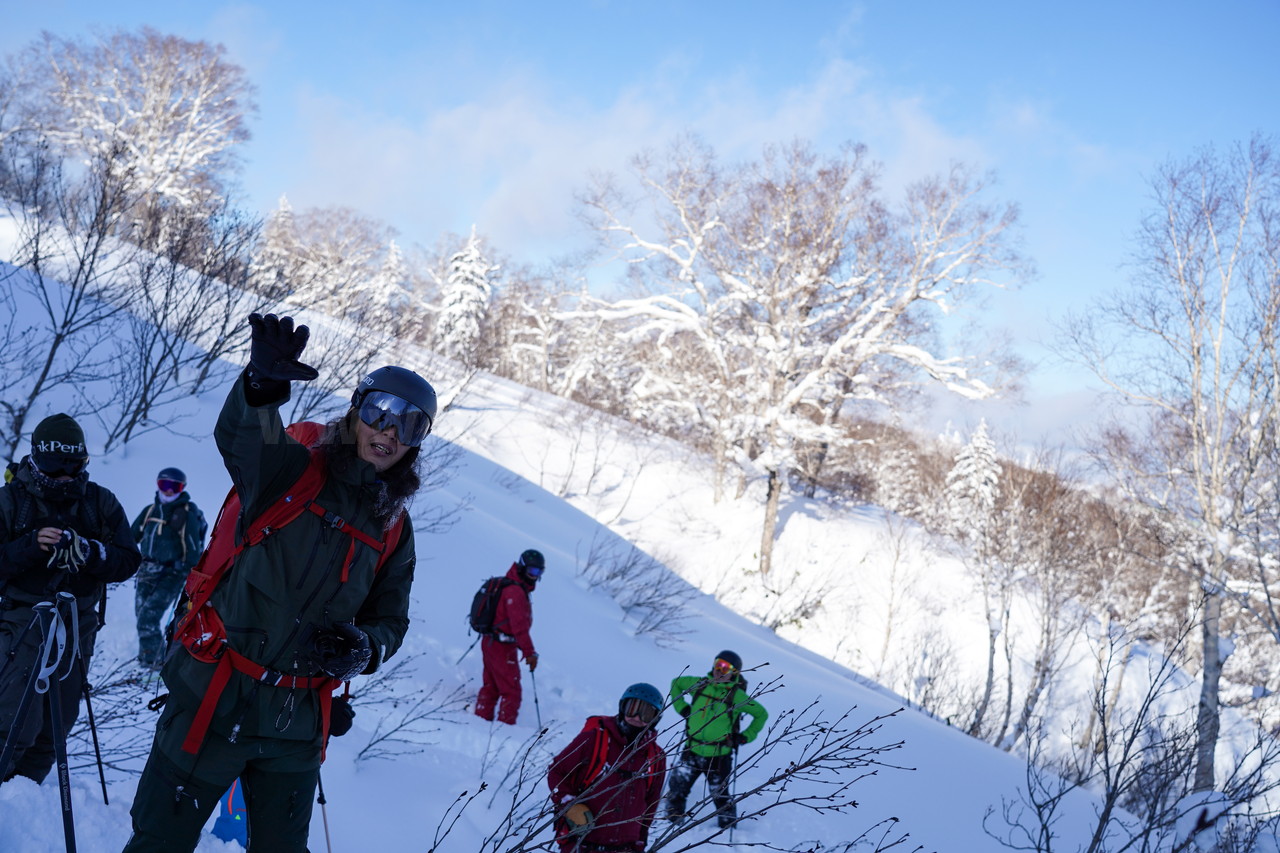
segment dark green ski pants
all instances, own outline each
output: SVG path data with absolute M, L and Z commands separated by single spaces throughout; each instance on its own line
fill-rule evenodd
M 195 762 L 180 749 L 194 715 L 193 711 L 167 707 L 157 726 L 155 739 L 131 809 L 133 834 L 123 853 L 190 853 L 197 846 L 203 826 L 232 782 L 239 777 L 243 787 L 248 822 L 249 852 L 260 853 L 305 853 L 320 763 L 320 742 L 240 736 L 234 744 L 211 730 Z

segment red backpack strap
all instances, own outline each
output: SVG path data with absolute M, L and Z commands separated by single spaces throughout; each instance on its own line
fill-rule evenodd
M 318 451 L 313 449 L 309 464 L 288 491 L 264 510 L 262 514 L 246 525 L 241 538 L 237 541 L 237 528 L 240 524 L 242 508 L 240 498 L 234 488 L 229 492 L 217 517 L 207 546 L 196 565 L 189 573 L 184 589 L 190 607 L 176 627 L 175 636 L 181 634 L 187 620 L 204 606 L 235 559 L 246 548 L 259 543 L 301 515 L 318 494 L 326 478 L 325 467 Z M 295 431 L 305 438 L 318 438 L 322 429 L 319 424 L 303 423 L 287 428 L 290 435 Z
M 382 551 L 375 567 L 375 574 L 382 569 L 398 546 L 407 521 L 406 513 L 401 512 L 386 534 Z
M 593 730 L 594 737 L 586 768 L 582 774 L 580 784 L 582 791 L 586 791 L 596 780 L 604 769 L 608 755 L 608 735 L 599 717 L 590 717 L 587 726 Z
M 192 754 L 199 753 L 219 698 L 229 681 L 233 669 L 264 685 L 317 690 L 321 708 L 323 762 L 330 722 L 333 691 L 341 682 L 326 677 L 310 678 L 292 677 L 265 668 L 224 644 L 225 630 L 217 613 L 205 606 L 236 557 L 249 546 L 256 545 L 309 510 L 351 538 L 340 581 L 347 582 L 357 540 L 379 552 L 375 573 L 384 565 L 398 545 L 407 520 L 402 512 L 387 532 L 385 540 L 377 540 L 314 503 L 324 483 L 326 473 L 321 451 L 313 446 L 324 430 L 319 424 L 303 423 L 290 426 L 287 433 L 311 449 L 310 463 L 292 487 L 248 525 L 239 541 L 235 539 L 241 511 L 240 499 L 233 488 L 219 513 L 208 547 L 188 577 L 186 588 L 190 606 L 177 625 L 174 635 L 196 658 L 217 664 L 182 748 Z

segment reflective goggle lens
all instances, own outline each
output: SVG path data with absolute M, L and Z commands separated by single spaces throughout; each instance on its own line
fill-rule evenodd
M 717 659 L 713 665 L 713 669 L 716 673 L 723 674 L 733 674 L 737 669 L 729 662 L 722 659 Z
M 426 412 L 406 400 L 386 392 L 376 391 L 366 395 L 361 402 L 359 410 L 359 417 L 365 424 L 380 432 L 394 426 L 400 443 L 410 447 L 418 447 L 432 429 L 432 420 Z
M 162 492 L 171 494 L 175 493 L 179 493 L 184 489 L 185 484 L 179 481 L 167 479 L 159 479 L 157 482 L 157 488 Z
M 540 579 L 544 573 L 545 569 L 544 567 L 533 566 L 523 565 L 524 572 L 527 576 L 533 579 Z
M 644 701 L 636 698 L 629 698 L 624 705 L 624 717 L 633 717 L 640 720 L 643 724 L 648 724 L 658 717 L 660 713 L 658 709 Z

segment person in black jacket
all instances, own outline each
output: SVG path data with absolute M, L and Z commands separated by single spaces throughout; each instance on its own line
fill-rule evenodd
M 0 742 L 8 738 L 32 667 L 36 665 L 41 639 L 39 630 L 28 630 L 36 603 L 53 600 L 60 591 L 74 594 L 79 628 L 79 648 L 84 666 L 73 666 L 58 688 L 64 732 L 70 728 L 78 715 L 83 682 L 99 624 L 96 610 L 108 583 L 126 580 L 137 571 L 141 558 L 124 511 L 114 494 L 88 479 L 88 458 L 83 431 L 73 418 L 61 413 L 42 420 L 32 434 L 31 454 L 21 461 L 12 480 L 0 489 L 0 645 Z M 43 703 L 32 702 L 18 739 L 10 767 L 0 769 L 0 783 L 18 774 L 42 782 L 54 765 L 54 746 L 51 725 Z

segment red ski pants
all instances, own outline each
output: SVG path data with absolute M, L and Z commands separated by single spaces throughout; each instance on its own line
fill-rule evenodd
M 521 672 L 519 666 L 518 647 L 513 643 L 504 643 L 486 634 L 482 639 L 481 645 L 483 661 L 482 685 L 475 704 L 475 714 L 491 722 L 496 714 L 498 721 L 509 724 L 516 722 L 522 696 Z

